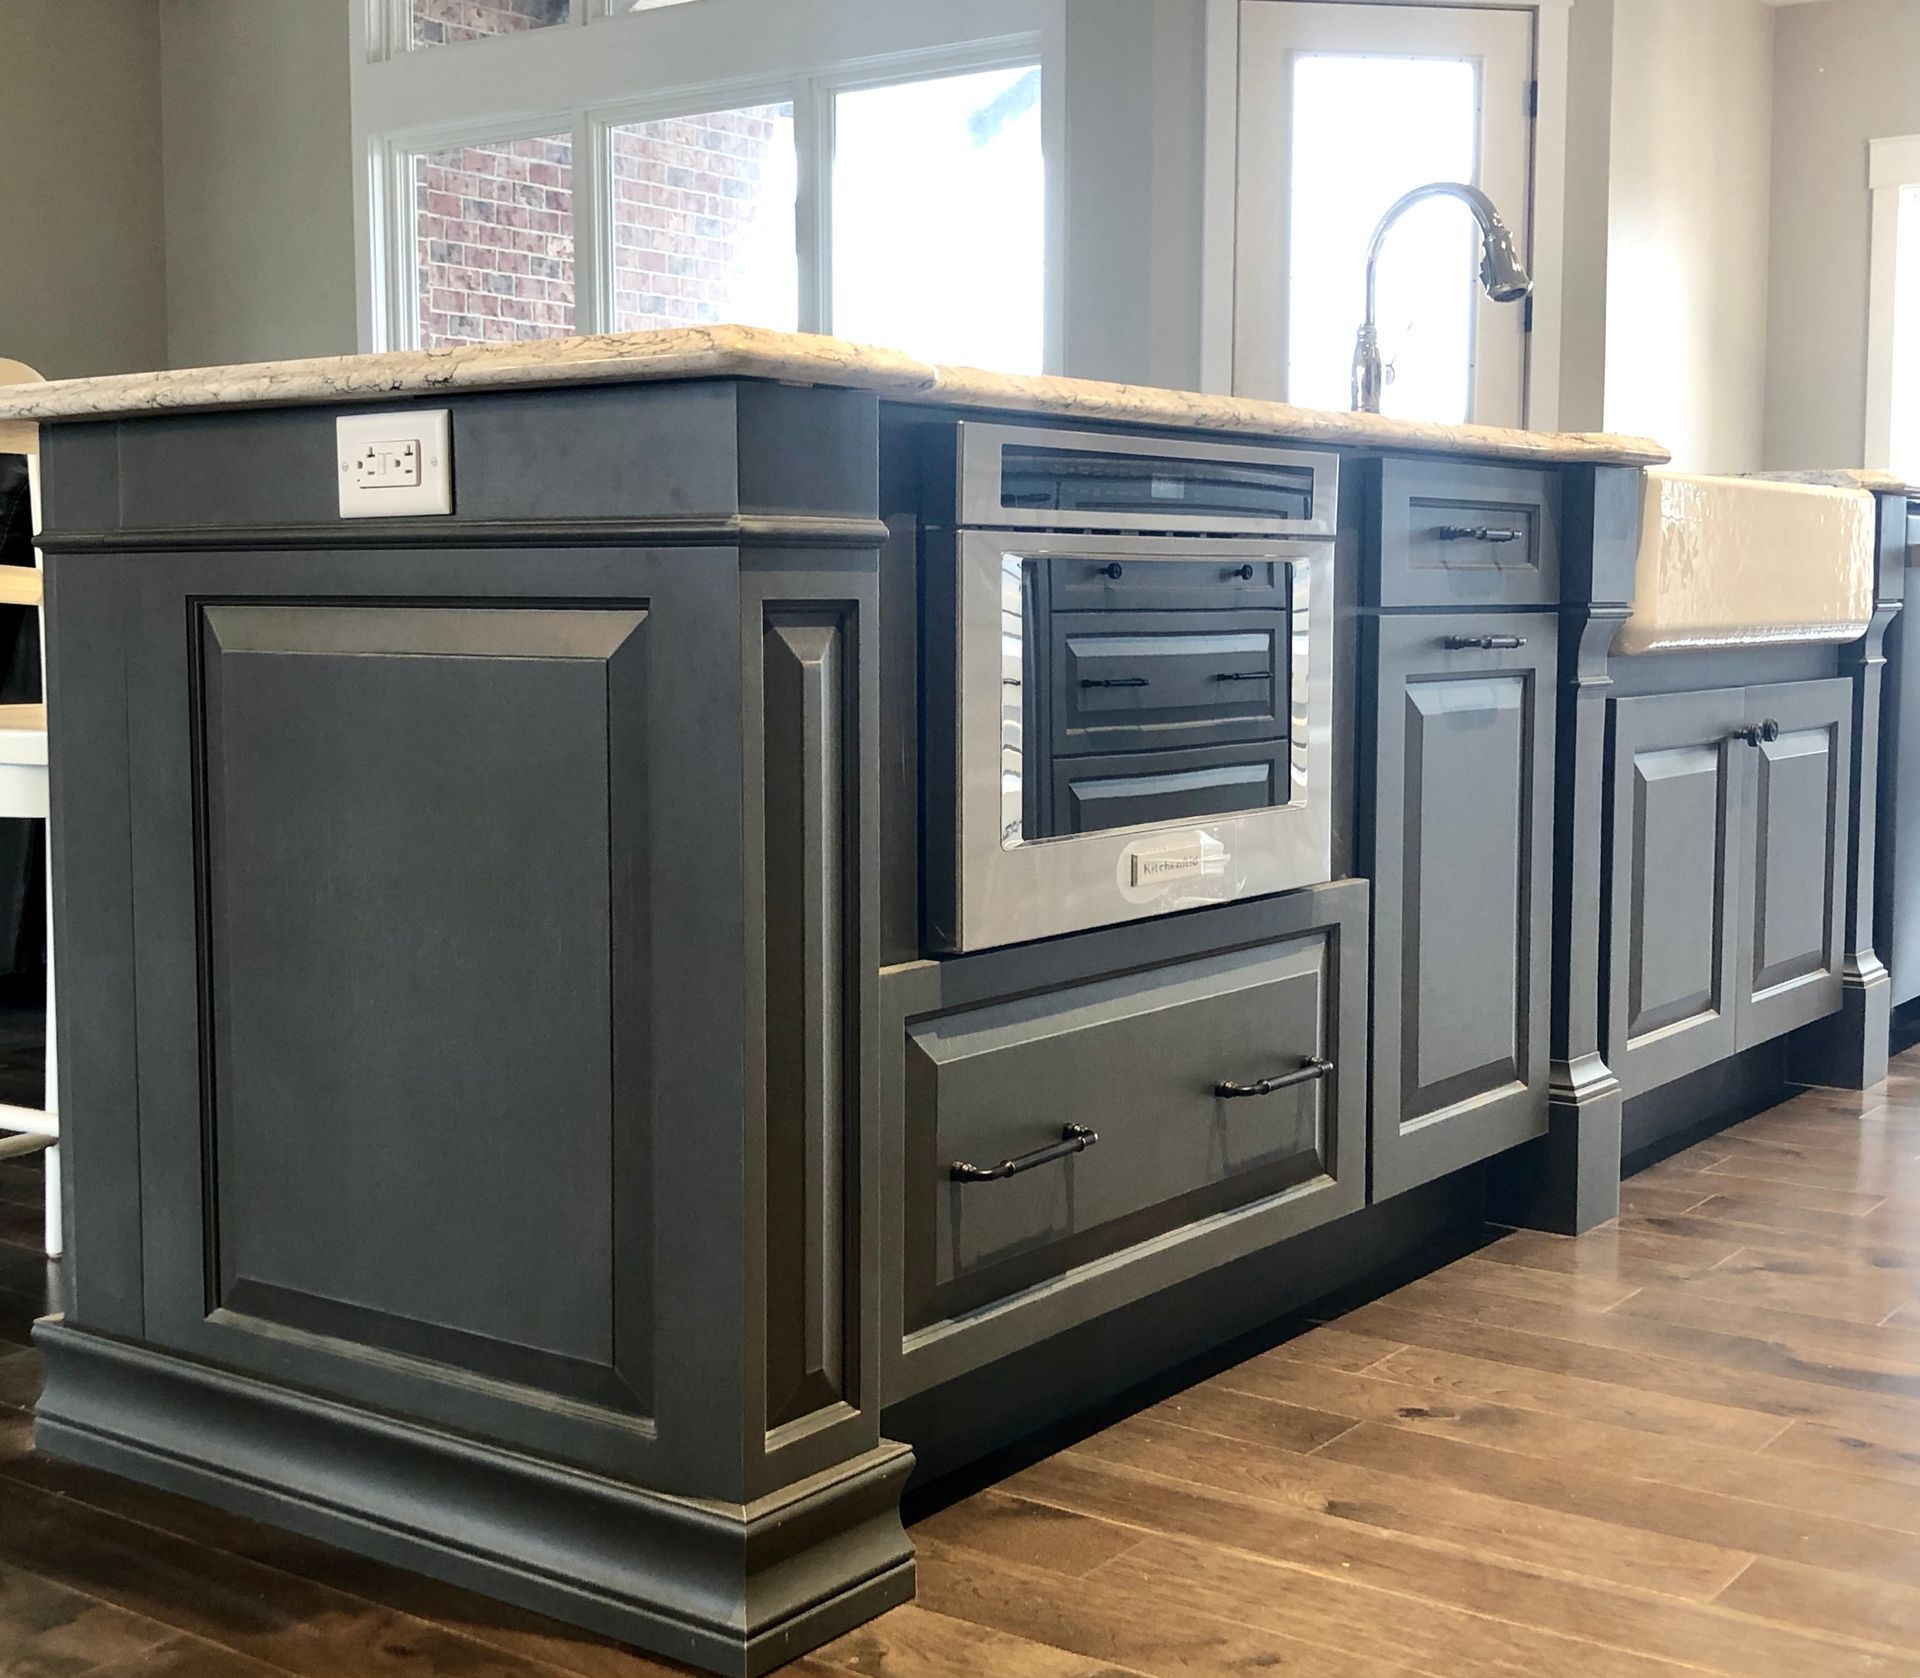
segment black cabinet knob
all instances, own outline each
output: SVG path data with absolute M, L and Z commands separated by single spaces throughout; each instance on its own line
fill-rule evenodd
M 1758 723 L 1734 730 L 1730 739 L 1756 748 L 1763 744 L 1777 741 L 1781 735 L 1781 726 L 1776 719 L 1768 718 Z
M 1123 576 L 1123 567 L 1118 561 L 1096 566 L 1095 574 L 1110 580 L 1117 581 Z

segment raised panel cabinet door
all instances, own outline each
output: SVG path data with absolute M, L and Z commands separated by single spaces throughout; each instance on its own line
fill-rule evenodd
M 1851 750 L 1851 683 L 1837 679 L 1748 688 L 1745 726 L 1753 732 L 1742 749 L 1751 758 L 1751 809 L 1739 945 L 1740 975 L 1737 1046 L 1745 1050 L 1840 1008 Z
M 1373 627 L 1376 712 L 1371 870 L 1375 886 L 1372 1168 L 1374 1199 L 1385 1198 L 1545 1133 L 1547 1109 L 1553 731 L 1557 624 L 1547 616 L 1477 614 L 1466 617 L 1382 617 Z
M 1746 724 L 1746 690 L 1737 688 L 1620 699 L 1612 705 L 1613 767 L 1609 824 L 1610 898 L 1607 914 L 1609 953 L 1605 1059 L 1630 1097 L 1735 1053 L 1741 879 L 1751 750 L 1740 736 Z
M 137 587 L 145 633 L 129 655 L 146 1337 L 170 1350 L 470 1432 L 630 1472 L 650 1451 L 656 1413 L 654 1033 L 650 971 L 655 783 L 663 771 L 652 740 L 658 577 L 635 562 L 618 578 L 592 554 L 456 556 L 306 554 L 285 595 L 239 589 L 267 565 L 251 554 L 156 556 Z M 499 598 L 531 583 L 545 597 Z

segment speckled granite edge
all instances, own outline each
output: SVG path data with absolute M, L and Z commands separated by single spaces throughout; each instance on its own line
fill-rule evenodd
M 1744 476 L 1773 481 L 1827 487 L 1864 490 L 1875 494 L 1888 493 L 1904 495 L 1911 499 L 1920 499 L 1920 486 L 1903 474 L 1881 469 L 1849 468 L 1835 468 L 1751 473 Z
M 894 351 L 818 336 L 727 326 L 109 376 L 0 391 L 0 421 L 63 421 L 173 412 L 383 399 L 446 392 L 711 377 L 747 377 L 866 390 L 896 399 L 1063 418 L 1199 428 L 1312 442 L 1533 461 L 1659 465 L 1670 456 L 1651 439 L 1445 425 L 1294 407 L 1289 404 L 1043 376 L 1020 376 L 935 366 Z

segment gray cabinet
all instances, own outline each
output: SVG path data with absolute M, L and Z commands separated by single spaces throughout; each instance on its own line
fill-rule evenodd
M 1834 1012 L 1840 1005 L 1841 928 L 1848 826 L 1847 781 L 1852 746 L 1849 683 L 1835 680 L 1628 698 L 1614 702 L 1606 1059 L 1630 1097 Z
M 1545 1133 L 1547 1116 L 1552 777 L 1556 619 L 1516 613 L 1501 615 L 1384 617 L 1370 625 L 1376 710 L 1368 871 L 1375 887 L 1372 1163 L 1374 1199 L 1382 1199 Z

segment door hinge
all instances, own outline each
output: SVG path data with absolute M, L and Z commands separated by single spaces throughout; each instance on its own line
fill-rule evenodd
M 1528 92 L 1528 117 L 1537 119 L 1539 112 L 1539 101 L 1540 85 L 1537 79 L 1530 82 Z

